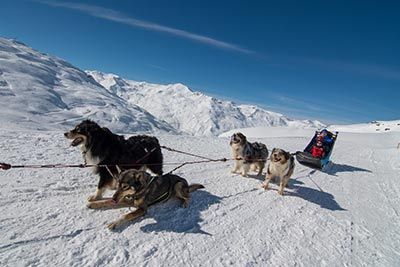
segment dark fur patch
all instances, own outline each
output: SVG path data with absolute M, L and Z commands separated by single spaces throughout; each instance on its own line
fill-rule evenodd
M 139 169 L 144 165 L 153 172 L 159 175 L 163 175 L 162 166 L 163 158 L 160 145 L 157 138 L 145 135 L 141 135 L 133 136 L 127 139 L 123 136 L 112 133 L 108 128 L 101 127 L 96 123 L 90 120 L 83 121 L 70 131 L 64 134 L 67 138 L 76 140 L 76 136 L 85 136 L 86 138 L 83 143 L 83 155 L 85 162 L 90 158 L 97 158 L 100 165 L 120 165 L 121 170 L 132 169 Z M 113 178 L 105 167 L 100 167 L 94 171 L 100 175 L 100 180 L 98 186 L 99 189 L 112 184 Z M 117 167 L 109 167 L 110 171 L 116 176 L 118 175 Z
M 119 176 L 118 187 L 113 197 L 114 201 L 119 201 L 124 190 L 124 185 L 129 185 L 135 192 L 134 196 L 135 201 L 138 199 L 142 199 L 145 206 L 150 206 L 159 202 L 167 200 L 173 196 L 179 195 L 183 192 L 177 192 L 175 191 L 177 183 L 181 183 L 181 189 L 189 198 L 188 193 L 198 189 L 204 188 L 204 186 L 197 184 L 188 185 L 187 180 L 177 175 L 171 174 L 170 173 L 160 176 L 152 176 L 144 171 L 130 170 L 122 172 Z M 147 209 L 144 206 L 142 208 Z

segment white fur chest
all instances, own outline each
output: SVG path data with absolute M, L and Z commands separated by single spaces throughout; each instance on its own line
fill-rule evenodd
M 287 161 L 285 164 L 278 163 L 280 162 L 274 163 L 276 162 L 271 162 L 269 166 L 269 170 L 272 174 L 277 175 L 285 175 L 287 173 L 289 165 Z
M 86 151 L 83 150 L 83 148 L 82 146 L 83 155 L 85 163 L 85 164 L 90 165 L 96 165 L 100 163 L 101 159 L 98 157 L 93 156 L 90 150 Z M 96 173 L 98 172 L 98 168 L 97 167 L 93 167 L 93 172 Z
M 233 158 L 242 157 L 243 155 L 244 147 L 242 145 L 233 143 L 231 146 L 231 147 Z

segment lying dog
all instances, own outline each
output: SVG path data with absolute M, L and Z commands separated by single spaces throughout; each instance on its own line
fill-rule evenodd
M 127 139 L 120 135 L 113 134 L 108 128 L 103 128 L 93 121 L 85 120 L 79 124 L 69 132 L 64 133 L 65 137 L 73 140 L 71 146 L 81 146 L 81 148 L 85 164 L 100 165 L 112 165 L 119 164 L 122 169 L 138 169 L 145 166 L 155 174 L 162 175 L 162 166 L 163 158 L 160 146 L 157 138 L 144 135 L 134 136 Z M 116 181 L 111 174 L 118 175 L 117 168 L 109 166 L 108 170 L 104 167 L 94 167 L 93 172 L 101 176 L 95 194 L 89 197 L 87 201 L 94 201 L 102 198 L 104 192 L 107 188 L 111 189 L 115 189 L 116 185 Z
M 232 135 L 230 143 L 231 148 L 233 157 L 235 160 L 235 166 L 231 173 L 236 173 L 240 171 L 242 175 L 246 177 L 250 169 L 254 171 L 258 170 L 258 175 L 262 175 L 262 172 L 268 157 L 268 149 L 264 144 L 256 142 L 250 144 L 242 133 L 236 133 Z
M 264 181 L 263 186 L 264 189 L 267 190 L 269 185 L 269 182 L 277 177 L 281 178 L 280 179 L 280 187 L 278 193 L 283 196 L 284 189 L 287 185 L 290 178 L 293 173 L 295 165 L 294 161 L 294 157 L 289 153 L 281 149 L 275 148 L 271 151 L 270 162 L 268 166 L 267 174 Z
M 188 183 L 185 179 L 173 174 L 168 174 L 161 176 L 152 176 L 145 171 L 135 170 L 127 170 L 120 173 L 118 180 L 118 185 L 117 190 L 111 199 L 107 200 L 101 200 L 89 203 L 88 202 L 88 208 L 96 209 L 130 207 L 135 207 L 136 210 L 125 215 L 118 220 L 108 225 L 109 230 L 113 230 L 120 226 L 146 214 L 148 207 L 160 202 L 165 201 L 175 196 L 182 201 L 184 207 L 188 206 L 190 197 L 189 193 L 199 189 L 204 188 L 204 186 L 200 184 L 194 184 L 188 185 Z

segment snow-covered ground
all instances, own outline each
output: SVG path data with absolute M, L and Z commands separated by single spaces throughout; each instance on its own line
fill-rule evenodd
M 382 134 L 358 133 L 340 133 L 332 156 L 333 164 L 323 173 L 297 164 L 287 194 L 283 197 L 277 194 L 276 185 L 266 192 L 260 188 L 261 177 L 244 178 L 230 173 L 233 162 L 203 164 L 185 166 L 176 172 L 192 182 L 204 184 L 206 188 L 193 193 L 190 205 L 187 209 L 182 208 L 178 201 L 172 201 L 150 208 L 148 215 L 116 232 L 109 231 L 105 225 L 122 215 L 128 209 L 100 211 L 89 210 L 85 206 L 86 197 L 94 191 L 97 179 L 89 169 L 13 169 L 0 172 L 0 266 L 229 266 L 400 266 L 400 181 L 400 149 L 395 148 L 400 141 L 400 132 L 387 132 Z M 81 154 L 77 148 L 69 147 L 69 141 L 64 139 L 61 131 L 50 132 L 16 131 L 0 130 L 0 161 L 17 164 L 66 163 L 82 163 Z M 214 158 L 230 157 L 229 138 L 159 135 L 160 144 Z M 302 150 L 308 142 L 313 132 L 300 132 L 294 133 L 286 128 L 274 128 L 250 139 L 264 142 L 269 148 L 280 147 L 290 151 Z M 164 151 L 165 163 L 192 160 L 191 157 Z M 165 164 L 165 172 L 176 166 Z
M 375 121 L 368 123 L 364 123 L 348 125 L 333 125 L 329 126 L 329 129 L 342 132 L 366 133 L 382 133 L 389 132 L 393 131 L 400 132 L 400 120 L 394 120 L 392 121 Z

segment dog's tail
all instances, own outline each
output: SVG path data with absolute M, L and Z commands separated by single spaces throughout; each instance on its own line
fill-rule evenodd
M 193 184 L 189 185 L 189 193 L 193 192 L 199 189 L 205 188 L 203 185 L 199 184 Z

